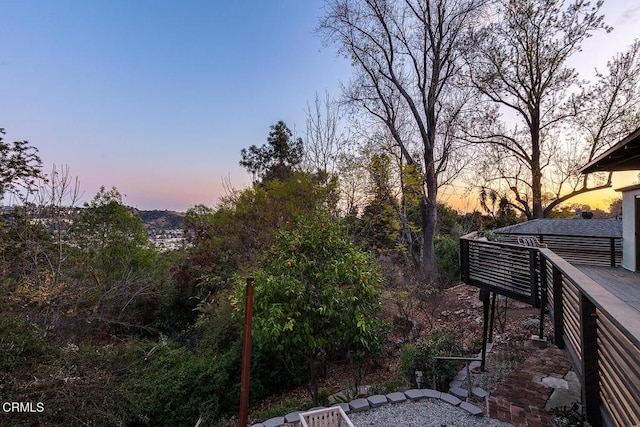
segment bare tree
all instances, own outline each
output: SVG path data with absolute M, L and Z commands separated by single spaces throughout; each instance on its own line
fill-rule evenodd
M 337 168 L 338 158 L 348 141 L 348 133 L 341 126 L 341 112 L 340 105 L 325 92 L 325 96 L 322 100 L 317 92 L 313 105 L 307 105 L 306 114 L 306 138 L 304 142 L 304 167 L 311 172 L 320 172 L 327 176 L 334 173 Z
M 552 198 L 544 209 L 544 217 L 548 216 L 553 208 L 577 195 L 611 186 L 612 172 L 580 175 L 579 168 L 588 164 L 609 147 L 637 128 L 640 118 L 640 41 L 635 41 L 626 52 L 616 54 L 607 64 L 607 73 L 596 71 L 596 81 L 581 94 L 573 99 L 571 107 L 575 112 L 575 118 L 568 128 L 573 136 L 551 160 L 549 178 L 553 191 Z
M 321 21 L 319 29 L 327 41 L 337 45 L 341 53 L 350 59 L 355 71 L 355 77 L 345 91 L 347 100 L 358 105 L 385 125 L 400 149 L 407 164 L 421 168 L 423 184 L 420 204 L 422 237 L 421 266 L 426 279 L 434 279 L 437 275 L 433 242 L 435 236 L 439 179 L 450 171 L 451 157 L 457 153 L 453 148 L 453 139 L 442 124 L 451 122 L 463 111 L 456 79 L 460 74 L 464 46 L 461 42 L 465 32 L 478 18 L 478 13 L 487 2 L 483 0 L 445 0 L 429 1 L 407 0 L 395 2 L 380 0 L 333 0 L 328 3 L 327 13 Z M 415 140 L 420 147 L 419 156 L 412 153 L 411 145 Z
M 351 215 L 356 215 L 360 210 L 366 198 L 366 187 L 367 183 L 366 160 L 359 151 L 359 147 L 353 145 L 346 150 L 340 153 L 337 158 L 337 167 L 339 171 L 339 180 L 340 202 L 342 211 Z
M 561 136 L 564 126 L 579 113 L 573 108 L 567 108 L 577 99 L 571 96 L 581 82 L 576 71 L 567 65 L 567 60 L 581 49 L 582 42 L 596 30 L 611 30 L 603 22 L 603 15 L 599 14 L 602 0 L 592 5 L 588 1 L 576 0 L 566 4 L 565 0 L 501 0 L 496 14 L 499 18 L 474 34 L 470 39 L 470 45 L 477 47 L 469 58 L 471 82 L 489 104 L 482 104 L 482 110 L 469 132 L 469 140 L 490 145 L 486 151 L 485 168 L 481 170 L 492 186 L 497 180 L 503 186 L 498 191 L 511 191 L 513 206 L 531 218 L 541 218 L 549 211 L 544 209 L 545 195 L 545 170 L 558 158 L 571 153 L 562 152 Z M 569 182 L 563 178 L 555 182 L 561 193 L 555 193 L 556 200 Z M 512 120 L 511 126 L 505 123 L 504 117 Z
M 303 143 L 304 152 L 303 169 L 314 174 L 326 184 L 337 185 L 338 207 L 344 212 L 353 214 L 357 212 L 362 199 L 363 177 L 364 170 L 359 153 L 359 144 L 353 139 L 349 128 L 344 125 L 343 118 L 344 109 L 340 103 L 330 97 L 326 91 L 323 99 L 316 93 L 313 105 L 307 105 L 306 114 L 306 137 Z
M 58 284 L 62 274 L 62 267 L 68 256 L 69 247 L 64 238 L 73 221 L 74 209 L 82 196 L 79 179 L 71 176 L 69 167 L 65 165 L 58 167 L 54 163 L 50 174 L 45 178 L 41 179 L 35 197 L 35 204 L 41 212 L 41 217 L 47 222 L 48 230 L 53 236 L 56 249 L 50 254 L 46 255 L 48 265 L 53 277 L 53 283 Z

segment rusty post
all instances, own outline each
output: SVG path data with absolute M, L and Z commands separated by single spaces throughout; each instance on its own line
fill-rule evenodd
M 244 332 L 243 351 L 242 363 L 241 384 L 240 409 L 238 427 L 246 427 L 248 422 L 248 409 L 249 389 L 250 367 L 251 345 L 252 320 L 253 312 L 253 300 L 254 278 L 247 278 L 246 285 L 245 312 Z

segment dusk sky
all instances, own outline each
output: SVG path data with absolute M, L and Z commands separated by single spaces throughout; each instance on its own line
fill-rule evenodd
M 85 200 L 90 200 L 101 185 L 119 188 L 126 204 L 143 209 L 170 209 L 183 211 L 198 203 L 213 206 L 224 191 L 221 183 L 228 180 L 235 188 L 247 186 L 251 178 L 238 164 L 241 148 L 264 144 L 271 125 L 283 119 L 298 136 L 305 135 L 305 108 L 319 92 L 339 97 L 339 83 L 349 81 L 349 62 L 337 57 L 334 48 L 324 48 L 314 30 L 322 13 L 322 0 L 224 1 L 98 0 L 0 0 L 0 127 L 6 128 L 8 141 L 25 139 L 38 148 L 46 171 L 54 165 L 67 165 L 72 175 L 79 177 Z M 599 33 L 588 40 L 575 64 L 589 79 L 595 66 L 603 70 L 607 60 L 640 36 L 636 21 L 640 13 L 640 0 L 607 0 L 602 10 L 614 30 L 611 34 Z

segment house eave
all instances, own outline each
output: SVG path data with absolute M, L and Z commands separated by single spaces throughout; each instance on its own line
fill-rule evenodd
M 626 192 L 640 190 L 640 184 L 636 184 L 634 185 L 628 186 L 616 189 L 613 191 L 620 192 Z
M 608 172 L 619 171 L 640 170 L 640 128 L 638 128 L 601 155 L 585 166 L 579 171 L 583 174 L 595 172 Z

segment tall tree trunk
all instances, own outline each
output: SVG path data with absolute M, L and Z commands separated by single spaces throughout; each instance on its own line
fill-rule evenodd
M 422 217 L 423 237 L 425 242 L 422 262 L 423 272 L 427 280 L 432 283 L 436 282 L 438 278 L 434 242 L 436 232 L 437 216 L 437 198 L 438 186 L 434 155 L 436 143 L 437 120 L 436 105 L 438 98 L 437 94 L 440 87 L 439 78 L 441 71 L 441 51 L 434 46 L 434 57 L 431 70 L 431 78 L 427 94 L 425 111 L 426 121 L 426 133 L 423 134 L 425 174 L 426 194 L 426 208 Z
M 426 170 L 426 192 L 421 202 L 422 235 L 423 239 L 422 263 L 422 272 L 425 278 L 428 282 L 433 283 L 437 280 L 438 276 L 435 253 L 434 242 L 436 232 L 437 216 L 437 180 L 433 160 L 428 158 L 429 156 L 425 154 L 425 162 L 428 166 Z
M 532 142 L 531 170 L 532 178 L 532 208 L 533 218 L 535 219 L 544 217 L 544 212 L 542 200 L 542 174 L 540 160 L 541 155 L 540 138 L 540 121 L 537 114 L 534 114 L 533 121 L 533 126 L 531 130 Z
M 437 217 L 437 204 L 425 197 L 421 202 L 420 206 L 422 214 L 422 243 L 421 264 L 422 272 L 427 282 L 432 283 L 436 281 L 438 276 L 435 254 L 434 241 Z
M 459 84 L 458 77 L 462 75 L 462 58 L 465 33 L 476 23 L 477 13 L 488 5 L 484 0 L 453 1 L 449 0 L 408 0 L 397 2 L 382 0 L 328 0 L 328 13 L 319 25 L 329 41 L 336 42 L 350 59 L 357 73 L 346 93 L 348 101 L 355 103 L 387 126 L 408 164 L 413 162 L 414 149 L 406 144 L 420 142 L 424 162 L 420 166 L 424 168 L 422 195 L 420 203 L 422 233 L 421 252 L 421 268 L 426 280 L 433 282 L 437 277 L 433 239 L 436 234 L 438 173 L 445 171 L 451 148 L 452 136 L 447 132 L 438 132 L 438 122 L 443 123 L 466 102 L 465 88 Z M 435 142 L 443 142 L 438 147 Z

